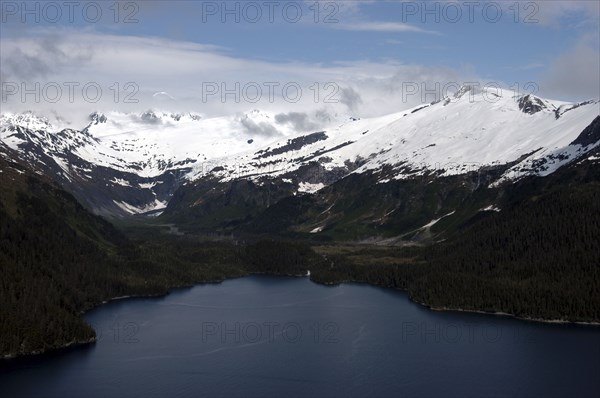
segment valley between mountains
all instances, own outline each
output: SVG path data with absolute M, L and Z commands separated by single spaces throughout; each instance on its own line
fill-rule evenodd
M 0 355 L 7 356 L 30 354 L 94 340 L 94 330 L 80 318 L 81 313 L 116 296 L 165 294 L 174 287 L 256 273 L 309 276 L 313 281 L 330 284 L 353 281 L 406 290 L 414 301 L 436 308 L 508 313 L 522 318 L 597 323 L 600 319 L 600 100 L 566 103 L 537 97 L 464 86 L 450 97 L 382 117 L 363 120 L 349 115 L 323 115 L 322 124 L 300 131 L 283 116 L 259 111 L 207 119 L 200 113 L 178 113 L 154 110 L 141 113 L 92 113 L 86 126 L 73 126 L 61 119 L 49 120 L 32 112 L 0 115 L 0 263 L 2 274 L 0 293 Z

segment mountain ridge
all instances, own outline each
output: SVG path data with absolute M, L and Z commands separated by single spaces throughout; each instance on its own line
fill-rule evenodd
M 239 179 L 251 180 L 258 185 L 279 178 L 278 184 L 292 183 L 288 194 L 313 193 L 353 173 L 377 172 L 382 176 L 377 182 L 434 174 L 441 176 L 458 175 L 508 164 L 513 165 L 491 185 L 512 181 L 525 175 L 549 173 L 592 150 L 599 141 L 575 142 L 578 136 L 600 112 L 600 101 L 594 100 L 572 103 L 546 100 L 532 95 L 497 94 L 491 90 L 464 86 L 455 95 L 390 115 L 367 119 L 351 117 L 330 121 L 328 127 L 316 132 L 295 131 L 277 115 L 259 111 L 217 118 L 206 118 L 196 113 L 177 113 L 152 110 L 136 114 L 108 113 L 91 113 L 88 125 L 81 129 L 56 128 L 46 119 L 37 117 L 32 113 L 0 115 L 0 136 L 5 144 L 19 153 L 22 159 L 58 176 L 62 186 L 96 214 L 112 217 L 125 217 L 142 214 L 155 215 L 162 213 L 179 187 L 204 179 L 216 179 L 222 182 Z

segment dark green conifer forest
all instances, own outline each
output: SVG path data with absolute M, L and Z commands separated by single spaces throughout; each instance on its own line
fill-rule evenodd
M 439 242 L 417 245 L 382 247 L 334 242 L 315 242 L 308 240 L 285 241 L 272 237 L 212 241 L 188 235 L 182 237 L 169 235 L 155 226 L 141 227 L 142 233 L 127 233 L 83 208 L 72 196 L 17 162 L 0 159 L 0 345 L 1 357 L 43 352 L 70 344 L 93 341 L 95 331 L 81 319 L 81 314 L 111 298 L 130 295 L 161 295 L 176 287 L 257 273 L 285 275 L 304 275 L 310 269 L 312 281 L 329 284 L 353 281 L 406 290 L 415 301 L 436 308 L 502 312 L 529 318 L 600 323 L 600 174 L 597 166 L 588 164 L 567 168 L 548 178 L 538 177 L 518 184 L 503 193 L 500 212 L 485 212 L 465 222 Z

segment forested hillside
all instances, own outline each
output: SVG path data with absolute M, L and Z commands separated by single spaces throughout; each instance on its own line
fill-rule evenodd
M 217 280 L 241 273 L 228 258 L 223 265 L 210 247 L 197 248 L 195 253 L 185 253 L 195 261 L 166 254 L 165 249 L 153 249 L 152 245 L 133 244 L 108 222 L 87 212 L 71 195 L 58 188 L 50 181 L 38 176 L 18 162 L 0 158 L 0 314 L 0 355 L 18 354 L 44 351 L 71 343 L 88 341 L 94 337 L 94 331 L 78 316 L 81 312 L 113 297 L 136 294 L 163 294 L 171 287 L 203 280 Z M 183 253 L 175 247 L 170 253 Z
M 81 313 L 111 298 L 126 295 L 162 295 L 174 287 L 256 273 L 303 275 L 310 269 L 313 281 L 325 283 L 358 281 L 407 290 L 414 300 L 433 307 L 510 313 L 522 317 L 600 322 L 600 218 L 593 215 L 600 214 L 600 166 L 597 161 L 586 161 L 566 167 L 549 177 L 530 177 L 502 191 L 499 211 L 483 211 L 452 228 L 453 233 L 445 241 L 426 246 L 387 247 L 351 244 L 251 239 L 210 241 L 194 235 L 177 236 L 161 233 L 157 227 L 141 223 L 144 234 L 126 236 L 111 224 L 87 211 L 69 194 L 17 161 L 7 156 L 0 158 L 0 350 L 2 356 L 32 353 L 93 340 L 94 332 L 80 317 Z
M 569 166 L 549 177 L 530 177 L 505 190 L 500 211 L 487 211 L 465 223 L 447 241 L 425 247 L 378 249 L 366 248 L 346 252 L 334 249 L 330 267 L 313 273 L 313 279 L 328 283 L 350 280 L 361 281 L 408 290 L 414 300 L 433 307 L 510 313 L 521 317 L 600 322 L 600 217 L 595 216 L 600 214 L 600 166 L 596 160 Z
M 192 237 L 179 237 L 158 233 L 154 227 L 146 238 L 133 240 L 125 236 L 111 224 L 85 210 L 72 196 L 21 163 L 10 158 L 6 151 L 0 158 L 0 309 L 0 357 L 43 352 L 70 344 L 92 341 L 95 336 L 94 330 L 81 319 L 81 313 L 111 298 L 129 295 L 162 295 L 175 287 L 245 275 L 251 272 L 278 274 L 300 274 L 319 257 L 306 245 L 281 242 L 260 242 L 238 245 L 231 242 L 200 242 Z

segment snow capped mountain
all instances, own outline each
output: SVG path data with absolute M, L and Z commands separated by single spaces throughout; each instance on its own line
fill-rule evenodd
M 51 123 L 45 118 L 37 116 L 30 112 L 22 114 L 3 113 L 0 117 L 0 137 L 3 143 L 20 153 L 25 160 L 61 180 L 66 189 L 72 192 L 95 212 L 106 215 L 120 216 L 158 211 L 165 207 L 174 191 L 186 178 L 193 164 L 202 164 L 214 158 L 232 155 L 246 148 L 258 149 L 283 136 L 294 134 L 290 127 L 276 122 L 273 115 L 256 110 L 245 114 L 238 114 L 225 117 L 208 118 L 196 113 L 175 113 L 150 110 L 142 113 L 94 113 L 90 115 L 88 124 L 79 129 L 66 128 Z
M 0 121 L 4 127 L 4 125 L 9 126 L 18 126 L 27 129 L 36 131 L 43 130 L 49 132 L 53 132 L 52 126 L 46 117 L 40 116 L 35 115 L 32 111 L 28 111 L 20 114 L 16 114 L 4 113 L 0 116 Z
M 189 178 L 193 179 L 212 174 L 226 180 L 246 176 L 257 179 L 265 175 L 273 176 L 282 175 L 298 169 L 308 162 L 317 161 L 328 171 L 346 167 L 349 161 L 359 165 L 352 173 L 381 170 L 385 166 L 394 168 L 383 181 L 405 178 L 425 173 L 438 172 L 442 175 L 460 174 L 481 168 L 517 162 L 502 179 L 508 180 L 532 173 L 548 173 L 598 145 L 597 140 L 586 145 L 570 145 L 589 124 L 600 114 L 600 101 L 595 101 L 573 104 L 545 100 L 531 95 L 517 96 L 512 94 L 501 96 L 494 91 L 476 91 L 465 86 L 452 97 L 387 116 L 370 119 L 352 119 L 324 132 L 292 138 L 284 138 L 259 151 L 250 148 L 232 156 L 215 157 L 213 167 L 201 169 L 197 164 Z M 555 160 L 541 169 L 535 165 L 548 156 Z
M 23 159 L 60 179 L 65 187 L 97 213 L 118 216 L 159 211 L 164 208 L 177 188 L 186 182 L 209 178 L 224 182 L 242 178 L 262 185 L 266 179 L 278 178 L 292 185 L 297 193 L 312 193 L 352 173 L 379 173 L 379 183 L 433 173 L 440 176 L 462 174 L 484 168 L 506 165 L 506 171 L 493 185 L 511 181 L 529 174 L 548 174 L 599 146 L 598 137 L 576 140 L 600 113 L 600 102 L 596 100 L 573 104 L 547 100 L 539 97 L 465 86 L 448 98 L 382 117 L 363 119 L 336 115 L 323 125 L 322 131 L 298 131 L 281 116 L 256 110 L 243 114 L 209 118 L 197 113 L 175 113 L 153 110 L 140 113 L 92 113 L 88 124 L 77 129 L 58 126 L 32 113 L 14 114 L 5 113 L 0 116 L 0 138 L 5 145 L 18 152 Z

